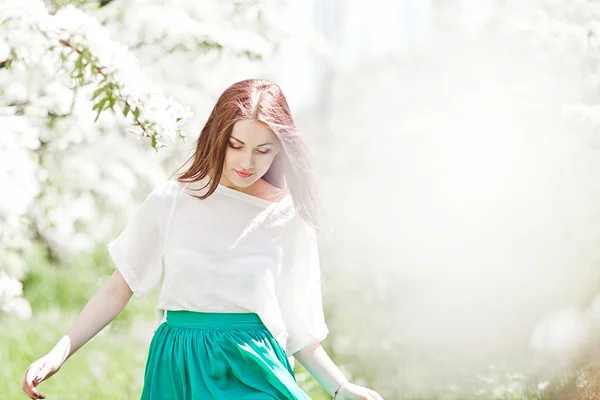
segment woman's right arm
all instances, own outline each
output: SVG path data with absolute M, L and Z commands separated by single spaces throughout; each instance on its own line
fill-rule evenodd
M 22 387 L 23 391 L 32 399 L 44 399 L 45 395 L 41 393 L 35 388 L 38 384 L 54 375 L 66 360 L 112 321 L 125 308 L 133 293 L 117 268 L 107 281 L 94 295 L 88 302 L 66 333 L 49 353 L 32 363 L 26 371 Z

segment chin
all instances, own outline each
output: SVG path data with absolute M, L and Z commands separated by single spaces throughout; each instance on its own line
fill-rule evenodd
M 240 177 L 234 172 L 232 173 L 234 174 L 227 174 L 228 179 L 237 187 L 241 188 L 245 188 L 250 186 L 256 182 L 259 178 L 256 178 L 256 175 L 255 175 L 248 179 L 244 179 Z

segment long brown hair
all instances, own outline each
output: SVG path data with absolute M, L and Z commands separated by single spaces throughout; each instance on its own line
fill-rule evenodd
M 266 124 L 273 132 L 281 144 L 281 150 L 275 157 L 270 168 L 263 177 L 269 183 L 283 190 L 286 183 L 297 211 L 312 227 L 319 227 L 324 217 L 324 212 L 318 196 L 314 171 L 310 165 L 307 148 L 295 125 L 287 102 L 279 86 L 271 81 L 259 79 L 249 79 L 235 83 L 226 89 L 218 99 L 205 124 L 198 138 L 195 152 L 173 175 L 191 161 L 189 168 L 179 175 L 177 181 L 185 183 L 198 182 L 208 176 L 212 179 L 208 183 L 209 189 L 203 196 L 194 196 L 204 200 L 214 193 L 219 183 L 223 170 L 225 154 L 233 127 L 236 122 L 243 119 L 253 119 Z

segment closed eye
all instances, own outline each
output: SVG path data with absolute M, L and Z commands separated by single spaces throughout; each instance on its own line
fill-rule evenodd
M 242 147 L 244 146 L 237 143 L 231 142 L 228 143 L 228 144 L 230 148 L 237 150 L 244 148 Z M 256 148 L 256 152 L 262 155 L 265 155 L 271 153 L 272 149 L 261 150 L 257 149 Z

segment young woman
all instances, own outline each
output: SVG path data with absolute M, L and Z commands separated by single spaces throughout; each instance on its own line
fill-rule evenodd
M 270 81 L 253 79 L 232 84 L 219 98 L 198 138 L 195 152 L 185 165 L 190 165 L 178 177 L 159 184 L 141 205 L 120 235 L 108 245 L 109 253 L 116 266 L 113 275 L 90 300 L 66 334 L 49 353 L 30 365 L 25 374 L 23 389 L 31 399 L 46 398 L 35 387 L 56 373 L 67 359 L 116 317 L 134 294 L 141 297 L 162 283 L 158 307 L 160 322 L 151 342 L 144 377 L 142 400 L 251 399 L 309 399 L 296 382 L 292 366 L 294 356 L 325 390 L 337 399 L 382 399 L 375 391 L 348 382 L 319 344 L 328 334 L 322 306 L 320 270 L 315 228 L 319 223 L 321 214 L 303 141 L 296 129 L 287 103 L 279 87 Z

